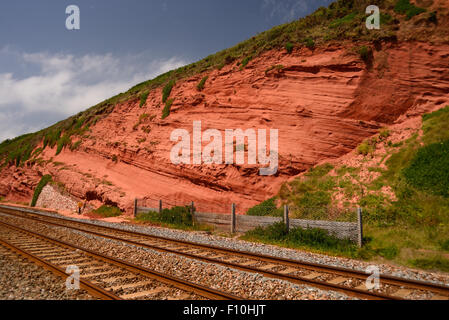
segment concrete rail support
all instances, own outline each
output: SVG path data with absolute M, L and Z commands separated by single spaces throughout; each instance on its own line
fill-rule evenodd
M 231 234 L 234 234 L 236 231 L 236 205 L 233 203 L 231 207 Z
M 363 227 L 362 212 L 362 208 L 357 208 L 357 214 L 358 222 L 357 220 L 358 232 L 358 246 L 361 248 L 363 245 Z

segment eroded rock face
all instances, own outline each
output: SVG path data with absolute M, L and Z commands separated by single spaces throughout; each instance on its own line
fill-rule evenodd
M 284 52 L 270 51 L 253 60 L 242 71 L 235 63 L 215 71 L 178 82 L 173 89 L 171 96 L 174 100 L 170 116 L 161 121 L 163 106 L 161 88 L 150 92 L 147 102 L 141 109 L 137 100 L 117 105 L 112 113 L 97 123 L 77 151 L 72 152 L 67 149 L 55 157 L 55 150 L 45 149 L 43 158 L 64 163 L 62 167 L 49 163 L 43 167 L 9 168 L 0 172 L 0 194 L 10 197 L 29 197 L 41 174 L 49 173 L 57 180 L 65 184 L 68 191 L 78 198 L 118 205 L 130 211 L 134 198 L 149 197 L 148 206 L 156 206 L 156 199 L 162 198 L 174 204 L 185 204 L 195 201 L 198 210 L 206 212 L 228 212 L 232 202 L 238 203 L 239 213 L 277 193 L 282 183 L 322 161 L 339 158 L 352 150 L 366 138 L 376 133 L 380 128 L 415 117 L 449 104 L 449 46 L 418 43 L 401 43 L 397 44 L 383 44 L 375 50 L 372 67 L 362 61 L 350 44 L 332 45 L 312 51 L 304 48 L 290 55 Z M 216 129 L 223 133 L 227 129 L 279 129 L 279 172 L 274 176 L 263 177 L 258 174 L 259 166 L 251 165 L 173 165 L 170 160 L 170 152 L 175 142 L 170 141 L 171 131 L 184 128 L 192 134 L 193 121 L 202 121 L 202 130 Z M 205 75 L 209 76 L 204 89 L 199 93 L 196 88 L 198 83 Z

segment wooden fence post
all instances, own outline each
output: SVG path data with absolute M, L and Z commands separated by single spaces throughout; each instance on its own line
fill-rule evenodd
M 162 200 L 159 200 L 159 214 L 163 213 L 162 212 Z
M 138 200 L 136 198 L 134 201 L 134 217 L 137 217 Z
M 358 224 L 357 223 L 358 229 L 358 246 L 361 248 L 363 245 L 363 227 L 362 212 L 362 208 L 357 208 L 357 212 Z
M 236 230 L 236 205 L 233 203 L 231 207 L 231 234 L 234 234 Z
M 194 227 L 195 225 L 195 221 L 194 216 L 195 212 L 194 203 L 192 200 L 191 204 L 191 208 L 190 209 L 192 217 L 192 223 Z
M 289 209 L 288 205 L 285 205 L 284 208 L 284 221 L 286 228 L 286 229 L 288 233 L 290 228 L 289 217 Z

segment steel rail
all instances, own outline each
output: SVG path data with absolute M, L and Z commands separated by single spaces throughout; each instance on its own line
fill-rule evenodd
M 127 270 L 133 273 L 144 276 L 175 287 L 182 290 L 194 293 L 206 298 L 214 300 L 241 300 L 243 298 L 200 285 L 169 275 L 165 274 L 119 259 L 115 258 L 78 246 L 56 239 L 16 226 L 0 221 L 0 225 L 13 230 L 30 235 L 61 247 L 64 247 L 71 250 L 78 250 L 78 252 L 82 252 L 91 257 Z
M 329 290 L 330 288 L 337 291 L 345 291 L 351 295 L 359 297 L 374 299 L 400 299 L 400 298 L 388 295 L 361 290 L 340 285 L 331 284 L 324 281 L 313 280 L 252 267 L 201 256 L 171 249 L 148 244 L 105 234 L 52 222 L 46 221 L 36 218 L 14 214 L 18 212 L 27 213 L 22 209 L 12 209 L 13 213 L 8 212 L 7 214 L 44 223 L 60 227 L 68 228 L 102 237 L 156 250 L 181 255 L 188 257 L 235 268 L 246 271 L 261 273 L 269 277 L 278 278 L 297 283 L 306 284 Z M 160 240 L 218 252 L 235 255 L 247 258 L 299 268 L 303 268 L 308 270 L 325 272 L 357 279 L 361 280 L 365 280 L 371 275 L 361 271 L 294 260 L 258 254 L 186 241 L 151 235 L 139 232 L 135 232 L 109 227 L 96 225 L 79 221 L 75 221 L 63 218 L 52 217 L 34 212 L 29 212 L 38 217 L 63 221 L 89 227 L 122 233 L 128 235 Z M 405 286 L 411 289 L 424 290 L 445 295 L 449 295 L 449 287 L 437 284 L 386 275 L 380 275 L 381 283 L 398 286 Z
M 31 253 L 12 244 L 7 241 L 0 239 L 0 245 L 5 247 L 22 256 L 28 260 L 37 264 L 50 271 L 57 276 L 62 277 L 67 277 L 71 275 L 67 273 L 61 268 L 56 265 L 42 259 Z M 97 286 L 90 282 L 79 278 L 80 288 L 85 290 L 90 294 L 103 300 L 123 300 L 118 296 L 109 292 L 98 286 Z

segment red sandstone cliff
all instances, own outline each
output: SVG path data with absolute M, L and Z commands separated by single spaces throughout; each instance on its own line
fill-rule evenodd
M 253 60 L 242 71 L 236 63 L 210 73 L 198 75 L 176 83 L 171 95 L 174 101 L 170 117 L 160 120 L 163 106 L 161 89 L 151 91 L 145 105 L 141 109 L 137 100 L 116 105 L 112 113 L 98 122 L 82 140 L 80 148 L 72 152 L 67 148 L 56 157 L 54 149 L 47 148 L 42 155 L 43 159 L 52 161 L 38 165 L 28 165 L 23 168 L 9 167 L 0 171 L 0 194 L 10 200 L 28 202 L 41 175 L 48 173 L 57 181 L 64 183 L 67 190 L 76 197 L 88 200 L 115 203 L 124 209 L 129 209 L 134 198 L 161 197 L 180 203 L 194 201 L 201 211 L 228 211 L 229 203 L 236 202 L 242 211 L 276 194 L 283 182 L 324 160 L 341 157 L 352 150 L 366 138 L 374 134 L 381 128 L 433 110 L 449 103 L 449 45 L 433 45 L 415 42 L 384 43 L 374 51 L 373 66 L 368 66 L 352 48 L 352 43 L 332 44 L 312 51 L 304 47 L 289 54 L 283 51 L 269 51 Z M 279 129 L 279 173 L 275 176 L 263 177 L 258 175 L 258 166 L 242 165 L 173 165 L 170 161 L 170 151 L 174 143 L 169 141 L 171 132 L 176 129 L 186 129 L 191 132 L 193 121 L 202 121 L 203 130 L 210 129 L 274 129 Z M 195 86 L 206 75 L 210 76 L 203 91 L 199 93 Z M 266 71 L 277 64 L 284 67 Z M 145 119 L 139 120 L 142 114 L 149 114 Z

